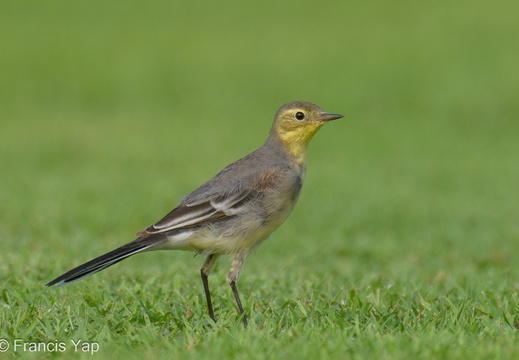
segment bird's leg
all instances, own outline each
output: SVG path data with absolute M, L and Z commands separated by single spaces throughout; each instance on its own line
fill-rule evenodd
M 230 271 L 227 278 L 232 290 L 239 310 L 242 317 L 242 321 L 245 327 L 247 326 L 248 322 L 242 306 L 237 287 L 237 282 L 239 277 L 240 271 L 243 265 L 246 258 L 247 254 L 246 252 L 240 252 L 234 256 L 232 262 Z
M 205 294 L 210 318 L 215 322 L 216 322 L 212 305 L 208 281 L 208 276 L 213 268 L 218 256 L 217 254 L 211 254 L 207 256 L 207 257 L 201 269 L 201 276 L 204 287 Z

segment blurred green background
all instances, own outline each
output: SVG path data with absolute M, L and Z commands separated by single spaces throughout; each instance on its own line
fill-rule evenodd
M 451 286 L 466 281 L 505 281 L 505 287 L 518 291 L 519 209 L 519 79 L 518 2 L 507 1 L 301 1 L 223 2 L 188 1 L 99 1 L 77 2 L 49 1 L 3 1 L 0 8 L 0 228 L 2 243 L 0 276 L 7 290 L 20 286 L 20 276 L 38 288 L 67 269 L 133 239 L 133 234 L 166 214 L 181 197 L 232 161 L 263 144 L 277 107 L 293 99 L 313 102 L 330 112 L 345 114 L 345 118 L 325 126 L 311 143 L 306 184 L 293 216 L 247 261 L 242 278 L 245 297 L 262 297 L 254 281 L 297 274 L 297 279 L 332 279 L 347 290 L 376 278 L 384 285 L 396 280 Z M 201 259 L 179 253 L 145 255 L 87 280 L 91 283 L 156 273 L 182 274 L 196 287 Z M 226 263 L 215 274 L 215 286 L 225 287 Z

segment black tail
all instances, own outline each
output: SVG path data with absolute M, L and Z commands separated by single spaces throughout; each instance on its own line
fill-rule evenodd
M 46 286 L 56 285 L 61 286 L 69 284 L 83 279 L 117 263 L 135 254 L 143 251 L 165 240 L 167 238 L 162 234 L 158 234 L 139 238 L 116 249 L 83 264 L 67 272 L 48 283 Z

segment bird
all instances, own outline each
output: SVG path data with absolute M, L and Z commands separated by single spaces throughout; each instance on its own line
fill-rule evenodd
M 319 129 L 330 120 L 341 119 L 344 115 L 328 113 L 315 104 L 303 101 L 294 101 L 284 104 L 276 113 L 268 137 L 261 147 L 227 166 L 208 181 L 184 197 L 177 206 L 159 221 L 137 232 L 135 240 L 74 268 L 49 282 L 46 286 L 62 286 L 75 282 L 107 268 L 135 254 L 155 250 L 181 250 L 192 251 L 206 256 L 200 271 L 210 319 L 216 323 L 209 287 L 208 277 L 220 255 L 228 255 L 231 259 L 231 266 L 227 278 L 235 299 L 242 322 L 246 327 L 248 323 L 238 291 L 237 284 L 240 272 L 248 255 L 285 221 L 292 211 L 299 197 L 306 173 L 307 151 L 309 142 Z

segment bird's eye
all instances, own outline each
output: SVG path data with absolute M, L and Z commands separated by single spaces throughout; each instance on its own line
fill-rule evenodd
M 303 112 L 297 112 L 295 115 L 296 119 L 298 120 L 302 120 L 306 117 L 305 116 Z

